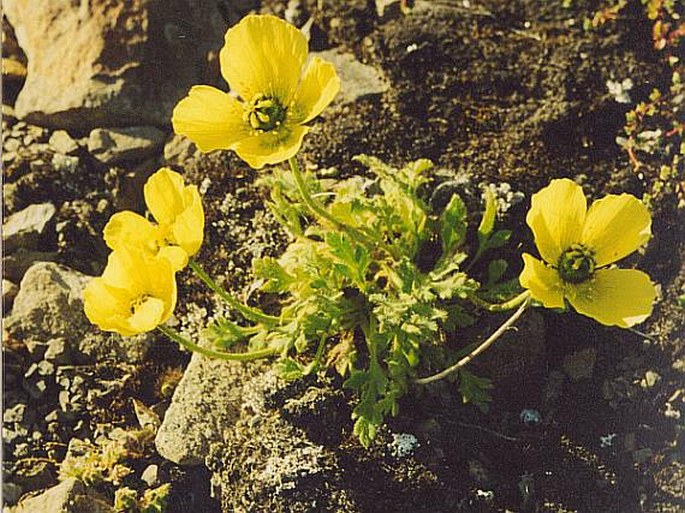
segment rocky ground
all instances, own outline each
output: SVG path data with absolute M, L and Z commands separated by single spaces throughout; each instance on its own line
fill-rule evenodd
M 343 83 L 340 96 L 316 123 L 300 154 L 308 167 L 335 179 L 365 172 L 351 157 L 363 152 L 399 165 L 418 158 L 432 158 L 444 179 L 467 184 L 502 183 L 525 196 L 504 221 L 516 230 L 512 247 L 531 248 L 530 233 L 521 229 L 529 196 L 553 177 L 572 177 L 594 198 L 610 192 L 653 193 L 666 155 L 651 156 L 637 173 L 627 153 L 616 144 L 630 107 L 670 80 L 669 68 L 652 46 L 652 24 L 636 0 L 596 29 L 582 25 L 606 4 L 592 0 L 417 0 L 408 15 L 393 0 L 202 0 L 132 1 L 4 0 L 2 159 L 3 171 L 3 499 L 6 512 L 111 511 L 116 491 L 128 486 L 139 494 L 169 484 L 167 512 L 474 512 L 483 511 L 615 513 L 685 511 L 685 471 L 681 444 L 684 399 L 683 310 L 677 303 L 685 285 L 683 219 L 676 192 L 665 187 L 652 203 L 655 234 L 645 254 L 634 259 L 661 287 L 653 316 L 635 331 L 604 327 L 577 315 L 534 311 L 474 366 L 496 383 L 489 413 L 461 404 L 457 389 L 450 382 L 412 392 L 368 451 L 351 435 L 350 398 L 331 375 L 285 385 L 266 364 L 226 363 L 189 355 L 157 335 L 123 338 L 95 330 L 81 312 L 83 283 L 103 269 L 107 253 L 100 234 L 111 213 L 128 208 L 142 213 L 142 184 L 160 165 L 170 165 L 202 190 L 208 222 L 200 261 L 239 296 L 250 291 L 252 258 L 281 252 L 288 239 L 265 206 L 265 192 L 254 183 L 258 175 L 229 151 L 204 155 L 169 129 L 170 110 L 193 83 L 220 83 L 216 58 L 226 28 L 251 10 L 278 14 L 309 30 L 311 48 L 335 63 Z M 177 327 L 192 335 L 221 308 L 188 272 L 181 275 Z M 606 83 L 632 80 L 627 104 Z

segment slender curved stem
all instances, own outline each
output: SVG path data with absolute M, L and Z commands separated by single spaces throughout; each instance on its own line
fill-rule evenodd
M 245 318 L 256 322 L 260 322 L 268 325 L 272 325 L 278 323 L 280 318 L 266 314 L 257 309 L 248 306 L 244 304 L 236 299 L 213 280 L 200 266 L 197 262 L 191 259 L 188 265 L 208 287 L 216 293 L 232 307 L 241 313 Z
M 371 247 L 375 246 L 379 246 L 395 260 L 399 258 L 395 251 L 383 241 L 372 239 L 356 228 L 338 220 L 324 208 L 313 198 L 308 190 L 298 163 L 296 157 L 291 157 L 288 161 L 299 192 L 304 202 L 307 206 L 315 215 L 332 223 L 337 227 L 342 229 L 352 237 L 357 242 Z
M 205 356 L 224 360 L 243 361 L 249 361 L 263 358 L 277 354 L 278 350 L 273 348 L 269 348 L 251 352 L 239 353 L 232 353 L 217 351 L 203 347 L 187 339 L 174 330 L 166 326 L 161 325 L 156 328 L 169 338 L 174 341 L 193 352 L 199 353 Z
M 530 291 L 526 290 L 513 298 L 503 303 L 495 304 L 487 302 L 483 300 L 474 294 L 469 295 L 468 298 L 472 303 L 478 307 L 486 310 L 490 312 L 501 312 L 510 310 L 518 306 L 530 296 Z
M 527 296 L 517 310 L 489 337 L 482 343 L 467 355 L 451 366 L 434 375 L 423 378 L 418 378 L 414 380 L 415 383 L 423 385 L 438 381 L 455 372 L 467 364 L 489 347 L 516 322 L 526 309 L 530 302 L 530 297 Z

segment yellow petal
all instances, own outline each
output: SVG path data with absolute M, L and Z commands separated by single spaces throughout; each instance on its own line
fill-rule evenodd
M 84 290 L 83 296 L 84 300 L 84 310 L 89 321 L 105 331 L 116 331 L 120 323 L 123 305 L 128 305 L 128 295 L 123 291 L 107 286 L 102 277 L 97 277 L 89 281 Z
M 235 147 L 236 153 L 254 169 L 259 169 L 267 164 L 275 164 L 287 160 L 295 155 L 301 146 L 303 138 L 310 128 L 300 125 L 286 125 L 276 131 L 262 133 L 247 138 L 238 143 Z
M 283 20 L 271 15 L 248 15 L 236 25 L 228 30 L 225 37 L 225 44 L 219 55 L 222 74 L 233 91 L 237 92 L 244 101 L 251 101 L 255 95 L 260 94 L 279 99 L 283 106 L 288 106 L 297 87 L 308 52 L 307 40 L 300 31 Z
M 127 292 L 130 297 L 134 297 L 142 292 L 144 285 L 143 280 L 147 278 L 140 275 L 140 266 L 136 265 L 143 260 L 142 253 L 129 247 L 119 247 L 108 256 L 108 262 L 102 275 L 102 279 L 107 286 L 116 289 L 120 289 Z
M 162 322 L 165 311 L 165 304 L 163 300 L 151 296 L 135 309 L 133 315 L 129 317 L 128 321 L 131 331 L 141 333 L 152 330 Z
M 536 245 L 542 258 L 550 264 L 556 265 L 561 253 L 575 243 L 581 242 L 581 237 L 586 211 L 586 199 L 580 186 L 568 179 L 554 179 L 549 185 L 533 195 L 531 201 L 531 207 L 527 215 L 526 220 L 533 232 Z
M 609 195 L 593 203 L 588 211 L 582 237 L 583 242 L 590 248 L 594 250 L 596 265 L 600 267 L 617 261 L 635 251 L 649 240 L 651 233 L 651 218 L 650 213 L 646 206 L 634 196 L 627 194 Z
M 148 178 L 144 186 L 144 196 L 146 204 L 156 221 L 162 225 L 171 224 L 175 221 L 176 217 L 186 209 L 184 192 L 185 186 L 184 179 L 179 173 L 175 172 L 168 168 L 161 168 Z
M 524 268 L 519 278 L 521 286 L 529 290 L 533 299 L 540 301 L 546 308 L 560 308 L 564 307 L 564 301 L 563 284 L 556 270 L 547 266 L 539 260 L 526 253 L 522 255 L 524 262 Z
M 130 211 L 123 211 L 114 214 L 110 219 L 104 229 L 103 233 L 105 242 L 109 248 L 114 250 L 127 245 L 144 249 L 152 253 L 156 252 L 158 232 L 155 226 L 142 216 Z
M 201 85 L 192 87 L 188 95 L 177 104 L 173 111 L 172 122 L 174 132 L 185 136 L 192 140 L 203 153 L 219 149 L 230 149 L 235 143 L 249 134 L 250 128 L 243 120 L 243 107 L 240 102 L 226 93 L 213 87 Z
M 321 113 L 332 101 L 340 89 L 340 81 L 333 64 L 315 56 L 308 64 L 296 93 L 293 103 L 288 112 L 294 123 L 307 123 Z
M 182 247 L 189 256 L 193 256 L 200 248 L 203 240 L 204 224 L 204 212 L 200 196 L 196 186 L 193 185 L 185 187 L 184 198 L 185 209 L 175 220 L 172 227 L 173 238 L 175 243 Z
M 591 280 L 574 286 L 567 285 L 567 297 L 572 306 L 580 313 L 590 317 L 605 325 L 616 325 L 622 327 L 631 327 L 643 321 L 651 314 L 652 306 L 656 296 L 656 290 L 648 275 L 638 270 L 611 268 L 613 269 L 601 269 L 596 272 Z
M 159 257 L 167 259 L 170 263 L 173 270 L 178 271 L 184 268 L 188 264 L 189 255 L 182 247 L 173 245 L 168 245 L 160 248 L 158 255 Z

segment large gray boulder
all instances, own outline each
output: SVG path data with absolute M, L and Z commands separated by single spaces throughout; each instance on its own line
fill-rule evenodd
M 209 452 L 210 445 L 221 440 L 223 431 L 231 427 L 238 417 L 241 403 L 240 391 L 242 381 L 258 365 L 207 358 L 198 354 L 194 354 L 174 394 L 172 402 L 167 411 L 157 434 L 155 443 L 158 451 L 163 457 L 180 465 L 198 465 L 203 463 Z
M 33 265 L 25 274 L 15 299 L 12 312 L 5 322 L 5 328 L 10 336 L 24 343 L 37 361 L 47 354 L 63 363 L 70 362 L 82 364 L 110 359 L 130 363 L 140 362 L 144 359 L 151 340 L 149 334 L 126 338 L 115 334 L 103 332 L 89 322 L 84 313 L 82 295 L 84 287 L 91 277 L 52 262 L 40 262 Z
M 217 6 L 221 0 L 92 0 L 85 2 L 65 0 L 4 0 L 3 5 L 4 12 L 15 31 L 18 42 L 28 58 L 27 78 L 15 105 L 16 116 L 33 124 L 84 131 L 102 126 L 167 125 L 174 106 L 193 84 L 210 82 L 217 75 L 216 70 L 209 73 L 208 54 L 220 48 L 227 25 Z

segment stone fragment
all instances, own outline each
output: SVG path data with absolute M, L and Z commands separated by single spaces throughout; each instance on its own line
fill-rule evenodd
M 19 289 L 17 285 L 11 281 L 3 278 L 2 281 L 2 299 L 3 311 L 7 312 L 11 309 Z
M 27 411 L 27 405 L 23 403 L 19 403 L 14 406 L 6 409 L 3 413 L 3 422 L 8 423 L 22 423 L 25 419 Z
M 175 391 L 173 398 L 157 434 L 155 443 L 158 451 L 164 458 L 181 465 L 200 465 L 207 456 L 210 444 L 221 439 L 222 432 L 236 421 L 240 404 L 239 385 L 247 369 L 243 363 L 206 358 L 196 353 L 192 357 L 184 375 Z
M 164 145 L 164 158 L 166 163 L 179 165 L 191 159 L 195 155 L 199 153 L 199 151 L 193 142 L 185 136 L 175 135 Z
M 78 143 L 64 130 L 56 130 L 51 134 L 49 141 L 49 145 L 56 151 L 61 154 L 66 155 L 70 154 L 78 149 Z
M 28 269 L 37 262 L 43 262 L 54 261 L 57 257 L 57 253 L 53 252 L 33 251 L 20 248 L 13 253 L 2 257 L 3 277 L 13 282 L 18 283 L 20 282 Z
M 56 211 L 55 206 L 51 203 L 43 203 L 31 205 L 22 210 L 11 215 L 4 222 L 2 235 L 4 246 L 4 252 L 9 253 L 20 247 L 31 249 L 39 249 L 39 245 L 43 236 L 46 232 L 49 224 L 54 218 Z
M 152 338 L 147 334 L 125 338 L 115 334 L 103 332 L 89 322 L 84 313 L 82 295 L 85 284 L 92 278 L 68 268 L 51 262 L 41 262 L 32 266 L 26 273 L 21 283 L 11 315 L 5 320 L 5 327 L 9 335 L 22 340 L 31 351 L 39 354 L 46 351 L 52 344 L 53 339 L 61 339 L 66 345 L 65 351 L 71 355 L 75 364 L 86 364 L 109 359 L 122 362 L 133 363 L 143 361 Z
M 158 486 L 160 483 L 159 473 L 159 469 L 158 465 L 152 464 L 145 469 L 141 475 L 141 480 L 145 482 L 148 486 L 152 488 Z
M 2 482 L 2 497 L 3 501 L 6 506 L 14 506 L 18 502 L 20 498 L 23 493 L 22 487 L 14 483 L 8 482 Z
M 352 53 L 345 53 L 336 49 L 317 52 L 312 54 L 333 63 L 341 81 L 340 91 L 335 100 L 341 105 L 352 103 L 364 97 L 383 93 L 389 89 L 389 83 L 380 70 L 372 66 L 361 63 Z
M 65 365 L 71 363 L 70 348 L 65 338 L 58 337 L 50 340 L 43 356 L 45 360 L 52 362 L 57 365 Z
M 87 489 L 77 478 L 69 478 L 61 483 L 48 489 L 39 495 L 21 501 L 14 513 L 113 513 L 114 509 L 101 499 L 87 494 Z
M 124 126 L 137 123 L 159 126 L 168 125 L 172 109 L 194 84 L 211 83 L 217 76 L 208 76 L 207 56 L 221 47 L 226 26 L 216 0 L 197 2 L 193 0 L 91 0 L 85 3 L 67 0 L 5 0 L 3 9 L 28 60 L 27 78 L 15 104 L 18 117 L 39 125 L 82 131 L 104 126 Z M 236 10 L 231 1 L 229 11 Z
M 137 161 L 153 156 L 164 143 L 165 135 L 161 130 L 148 126 L 136 126 L 132 127 L 107 129 L 98 128 L 90 132 L 88 143 L 88 151 L 101 162 L 108 164 L 115 164 L 128 161 Z

